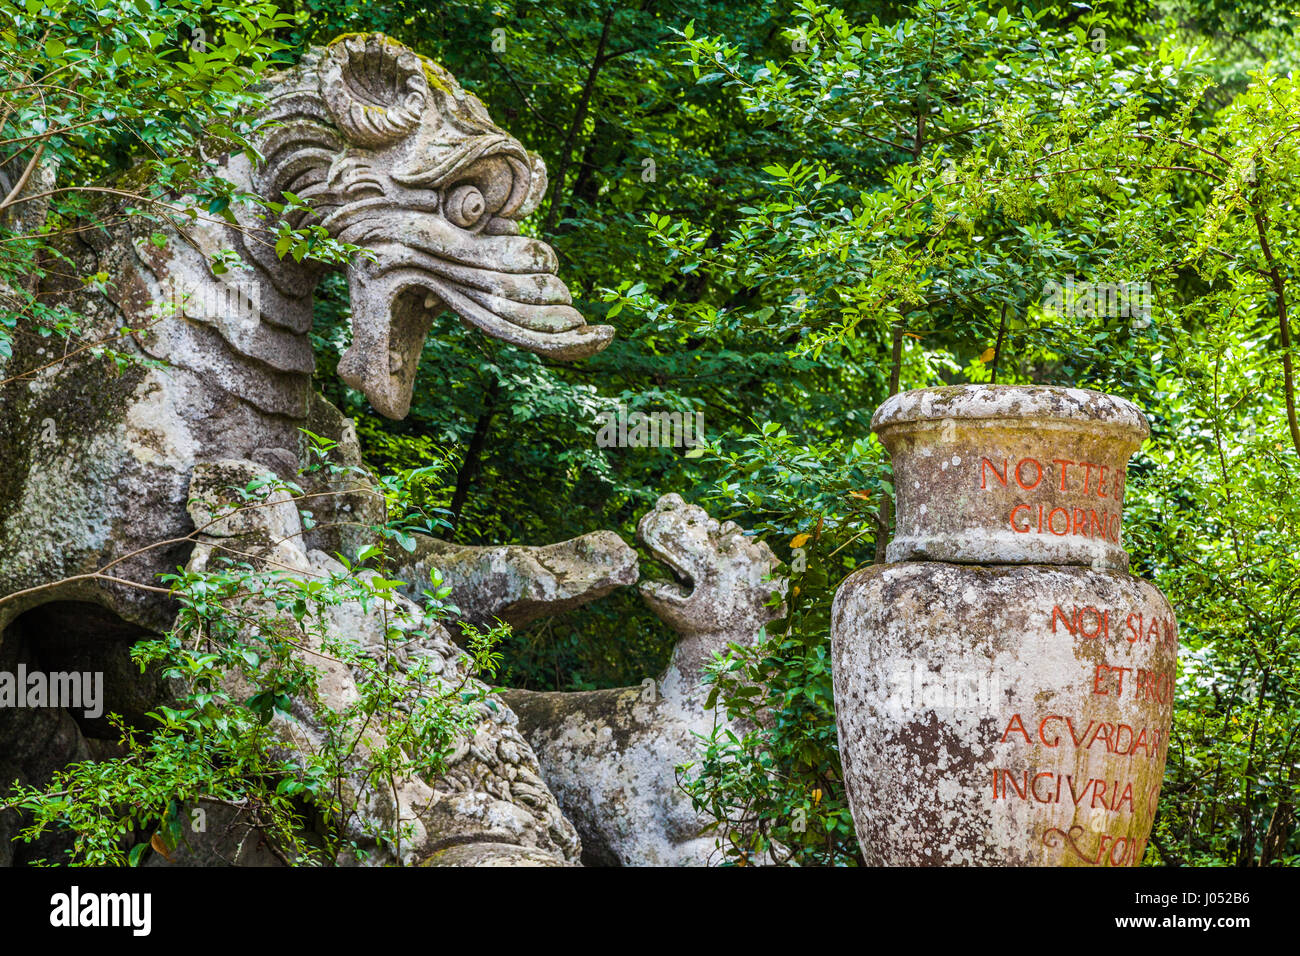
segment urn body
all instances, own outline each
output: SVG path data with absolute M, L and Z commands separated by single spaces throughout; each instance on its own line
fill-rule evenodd
M 861 568 L 840 587 L 833 610 L 834 685 L 844 772 L 856 828 L 866 860 L 873 865 L 1131 865 L 1140 861 L 1154 816 L 1166 757 L 1176 663 L 1177 625 L 1172 609 L 1155 587 L 1123 572 L 1064 566 L 976 566 L 931 562 L 909 562 Z

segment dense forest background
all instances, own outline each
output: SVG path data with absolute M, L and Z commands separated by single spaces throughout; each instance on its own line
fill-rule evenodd
M 1292 183 L 1300 169 L 1300 97 L 1293 13 L 1267 0 L 1025 4 L 922 0 L 916 4 L 561 0 L 239 3 L 122 1 L 123 20 L 160 20 L 115 66 L 155 78 L 161 91 L 152 106 L 115 73 L 87 74 L 96 121 L 46 139 L 69 180 L 91 183 L 147 162 L 159 182 L 221 192 L 178 159 L 216 125 L 230 139 L 257 96 L 248 80 L 344 32 L 381 30 L 445 65 L 512 134 L 547 161 L 551 192 L 526 227 L 553 243 L 579 310 L 618 329 L 607 351 L 575 366 L 552 363 L 468 331 L 445 315 L 430 337 L 410 416 L 397 423 L 378 416 L 334 374 L 348 335 L 348 295 L 341 279 L 322 286 L 314 335 L 320 389 L 357 423 L 369 464 L 380 472 L 415 472 L 419 498 L 454 541 L 546 543 L 607 527 L 631 542 L 638 518 L 670 490 L 764 537 L 787 565 L 790 610 L 759 651 L 736 658 L 719 677 L 722 699 L 740 713 L 761 703 L 777 716 L 763 728 L 704 747 L 687 786 L 719 823 L 730 860 L 743 863 L 778 845 L 800 865 L 851 864 L 859 859 L 839 774 L 828 650 L 829 609 L 836 586 L 855 566 L 880 559 L 891 516 L 888 461 L 869 430 L 872 411 L 894 390 L 987 381 L 1081 385 L 1130 397 L 1149 413 L 1153 438 L 1132 463 L 1126 541 L 1136 572 L 1161 586 L 1178 611 L 1183 648 L 1166 782 L 1146 864 L 1249 865 L 1300 864 L 1300 495 L 1300 453 L 1287 306 L 1296 299 L 1300 230 Z M 500 684 L 561 691 L 633 684 L 662 667 L 674 638 L 629 588 L 577 613 L 518 629 L 503 642 Z M 603 448 L 596 443 L 597 414 L 618 408 L 704 413 L 704 448 Z M 1149 287 L 1149 315 L 1047 305 L 1048 288 L 1070 282 Z M 54 69 L 78 43 L 82 3 L 24 5 L 48 30 L 32 55 Z M 186 71 L 160 53 L 169 46 L 207 57 Z M 153 112 L 147 144 L 128 120 Z M 742 690 L 756 676 L 768 690 L 760 702 Z

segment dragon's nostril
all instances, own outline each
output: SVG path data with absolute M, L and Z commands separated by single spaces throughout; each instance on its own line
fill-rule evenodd
M 448 219 L 456 225 L 467 228 L 478 222 L 486 210 L 486 202 L 482 193 L 475 185 L 461 185 L 452 190 L 448 196 L 446 204 L 446 214 Z

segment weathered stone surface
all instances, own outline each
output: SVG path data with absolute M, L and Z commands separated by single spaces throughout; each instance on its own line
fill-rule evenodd
M 437 851 L 422 862 L 423 866 L 486 867 L 552 867 L 557 865 L 554 857 L 537 851 L 486 843 L 475 843 L 453 846 Z
M 490 859 L 498 865 L 514 856 L 529 866 L 548 859 L 553 866 L 576 861 L 580 852 L 579 839 L 540 777 L 535 755 L 516 727 L 516 716 L 469 673 L 467 659 L 440 625 L 424 626 L 425 636 L 394 645 L 392 629 L 409 634 L 422 626 L 422 615 L 415 605 L 400 596 L 393 604 L 375 601 L 366 609 L 354 600 L 329 608 L 328 630 L 401 665 L 417 656 L 434 662 L 434 670 L 449 692 L 458 686 L 483 695 L 476 705 L 480 719 L 455 745 L 446 774 L 433 780 L 405 779 L 393 787 L 372 788 L 362 780 L 366 755 L 382 743 L 382 731 L 373 727 L 358 748 L 351 788 L 344 799 L 352 813 L 348 835 L 362 846 L 373 846 L 372 830 L 400 820 L 414 831 L 399 855 L 405 862 L 418 862 L 448 847 L 466 844 L 491 844 Z M 308 578 L 347 573 L 343 566 L 320 551 L 307 552 L 295 503 L 281 491 L 271 492 L 259 507 L 245 507 L 233 517 L 224 516 L 242 502 L 229 491 L 270 476 L 264 467 L 252 462 L 228 460 L 196 466 L 190 507 L 198 527 L 205 528 L 188 567 L 203 572 L 219 554 L 233 554 L 262 568 Z M 320 705 L 340 710 L 359 697 L 354 674 L 329 656 L 320 656 L 319 636 L 310 630 L 303 635 L 320 675 Z M 296 701 L 293 719 L 276 715 L 277 731 L 288 748 L 321 749 L 325 741 L 313 708 Z M 389 848 L 376 847 L 372 862 L 390 862 Z M 208 845 L 204 855 L 232 855 L 235 850 Z M 490 858 L 470 854 L 451 857 L 464 862 Z
M 448 72 L 386 36 L 349 35 L 303 57 L 298 67 L 273 82 L 268 119 L 285 124 L 269 135 L 268 163 L 252 177 L 261 194 L 272 196 L 290 188 L 305 200 L 334 237 L 372 249 L 376 258 L 350 265 L 353 342 L 338 365 L 341 378 L 365 393 L 377 411 L 398 419 L 406 414 L 419 356 L 433 316 L 445 306 L 492 336 L 560 360 L 593 355 L 610 341 L 612 328 L 586 326 L 556 272 L 556 255 L 545 243 L 520 235 L 516 221 L 536 209 L 547 187 L 544 163 L 493 123 L 479 99 L 464 91 Z
M 35 160 L 35 165 L 28 169 L 29 158 L 17 153 L 11 154 L 7 161 L 0 165 L 0 195 L 12 200 L 4 211 L 0 213 L 0 220 L 17 236 L 35 233 L 41 228 L 47 217 L 60 163 L 57 157 L 41 150 Z M 10 195 L 21 181 L 21 186 L 14 195 Z
M 564 613 L 606 595 L 617 587 L 635 585 L 639 572 L 636 552 L 612 531 L 597 531 L 563 542 L 540 546 L 509 545 L 491 546 L 459 545 L 417 534 L 415 551 L 409 555 L 399 549 L 390 549 L 398 575 L 411 586 L 405 593 L 414 599 L 430 584 L 430 572 L 435 568 L 441 573 L 443 585 L 451 588 L 450 600 L 459 608 L 462 621 L 489 628 L 498 619 L 516 628 L 542 616 Z
M 899 530 L 887 553 L 891 559 L 933 557 L 979 565 L 914 561 L 864 568 L 849 577 L 837 592 L 832 614 L 832 649 L 839 738 L 850 804 L 864 856 L 871 863 L 901 865 L 1137 865 L 1154 819 L 1167 752 L 1177 655 L 1177 623 L 1172 609 L 1156 588 L 1123 572 L 1129 558 L 1120 545 L 1121 504 L 1128 457 L 1148 433 L 1144 414 L 1132 403 L 1086 390 L 1013 386 L 969 386 L 915 391 L 893 397 L 878 409 L 872 422 L 893 457 Z
M 694 811 L 688 797 L 678 788 L 676 767 L 697 761 L 701 735 L 708 735 L 726 716 L 703 706 L 708 691 L 702 680 L 703 666 L 730 643 L 753 644 L 761 639 L 763 625 L 785 613 L 782 607 L 769 605 L 774 594 L 783 593 L 784 582 L 769 578 L 778 561 L 765 544 L 746 537 L 734 522 L 720 524 L 698 507 L 685 504 L 679 494 L 664 495 L 639 524 L 638 537 L 656 557 L 671 567 L 685 583 L 645 582 L 640 590 L 649 607 L 680 635 L 668 667 L 657 681 L 648 680 L 638 687 L 575 693 L 509 691 L 504 693 L 538 755 L 542 773 L 584 841 L 584 862 L 603 865 L 707 865 L 715 853 L 716 839 L 703 831 L 709 820 Z
M 701 681 L 703 666 L 719 653 L 725 654 L 728 643 L 755 644 L 764 625 L 786 614 L 779 598 L 785 594 L 785 581 L 771 577 L 778 562 L 768 545 L 747 536 L 736 522 L 717 522 L 700 507 L 686 504 L 679 494 L 664 494 L 638 524 L 638 539 L 679 578 L 679 583 L 647 581 L 640 586 L 641 595 L 653 612 L 681 636 L 661 680 L 663 695 L 694 707 L 708 695 Z
M 41 293 L 47 303 L 67 306 L 84 318 L 84 340 L 105 342 L 128 356 L 166 362 L 167 368 L 134 367 L 120 374 L 110 359 L 55 360 L 47 338 L 18 334 L 0 392 L 0 597 L 90 572 L 130 552 L 107 578 L 83 578 L 0 605 L 0 627 L 27 608 L 51 599 L 101 602 L 127 620 L 152 628 L 165 626 L 174 610 L 165 601 L 120 581 L 144 583 L 186 561 L 188 542 L 156 547 L 190 531 L 185 500 L 194 463 L 227 458 L 268 461 L 299 450 L 299 428 L 312 422 L 318 404 L 311 391 L 312 294 L 324 267 L 273 256 L 265 224 L 243 204 L 233 207 L 240 229 L 201 216 L 181 235 L 123 211 L 105 198 L 102 218 L 124 225 L 72 233 L 65 251 L 75 268 L 54 270 Z M 273 76 L 264 90 L 269 103 L 258 145 L 267 162 L 255 169 L 241 153 L 228 159 L 223 173 L 240 187 L 273 200 L 292 190 L 311 207 L 294 222 L 320 224 L 337 238 L 367 246 L 377 258 L 349 266 L 354 339 L 339 367 L 342 378 L 366 392 L 379 413 L 404 416 L 426 331 L 434 315 L 447 307 L 486 333 L 557 359 L 591 355 L 609 342 L 612 328 L 585 326 L 556 270 L 556 256 L 544 242 L 519 235 L 518 221 L 535 209 L 547 186 L 544 164 L 491 121 L 481 103 L 440 67 L 380 34 L 350 36 L 305 54 L 298 66 Z M 212 274 L 208 258 L 221 249 L 234 249 L 243 261 L 221 277 Z M 110 275 L 105 294 L 62 277 L 69 272 Z
M 349 423 L 311 390 L 313 293 L 324 266 L 277 258 L 264 221 L 237 204 L 238 230 L 206 216 L 188 225 L 185 236 L 122 211 L 122 201 L 104 198 L 102 230 L 73 230 L 65 250 L 71 267 L 53 270 L 40 292 L 45 303 L 67 306 L 84 318 L 83 341 L 103 343 L 141 362 L 121 372 L 110 358 L 83 353 L 65 362 L 48 349 L 51 340 L 19 332 L 11 359 L 0 360 L 0 635 L 19 615 L 50 602 L 84 602 L 109 610 L 119 621 L 156 631 L 170 626 L 176 608 L 154 590 L 157 575 L 192 561 L 198 567 L 221 541 L 245 540 L 304 573 L 328 565 L 321 551 L 355 551 L 377 513 Z M 303 198 L 310 210 L 294 216 L 294 225 L 321 224 L 335 238 L 367 246 L 374 260 L 359 257 L 347 269 L 353 315 L 353 340 L 340 364 L 341 377 L 364 392 L 381 415 L 406 414 L 418 361 L 432 317 L 446 307 L 488 334 L 557 359 L 575 359 L 598 352 L 610 340 L 612 328 L 586 326 L 557 274 L 555 253 L 544 242 L 519 235 L 518 221 L 537 207 L 547 184 L 543 162 L 497 126 L 445 70 L 382 35 L 353 35 L 306 54 L 298 66 L 271 78 L 258 146 L 266 164 L 255 169 L 242 154 L 228 158 L 223 173 L 240 188 L 276 201 L 288 189 Z M 472 745 L 446 780 L 426 787 L 444 809 L 462 802 L 471 818 L 488 821 L 503 842 L 576 859 L 576 841 L 501 704 L 480 730 L 488 743 L 477 749 L 521 756 L 479 759 Z M 205 544 L 192 554 L 194 525 L 187 507 L 193 477 L 221 461 L 256 462 L 285 479 L 309 462 L 301 427 L 338 441 L 353 475 L 302 480 L 314 497 L 315 526 L 303 536 L 295 508 L 274 512 L 283 523 L 265 526 L 237 522 L 205 529 Z M 223 277 L 211 272 L 210 257 L 226 248 L 241 260 Z M 68 276 L 103 273 L 111 277 L 103 293 Z M 447 839 L 481 839 L 486 824 L 472 823 Z
M 876 411 L 871 424 L 892 457 L 897 505 L 896 531 L 887 551 L 888 560 L 935 560 L 968 563 L 1065 563 L 1127 569 L 1128 557 L 1122 546 L 1122 503 L 1128 458 L 1149 432 L 1144 414 L 1131 402 L 1089 390 L 1032 386 L 992 385 L 922 389 L 893 396 Z
M 228 806 L 207 801 L 198 801 L 194 806 L 183 808 L 182 818 L 190 823 L 183 831 L 179 844 L 165 855 L 156 852 L 148 854 L 143 865 L 148 867 L 195 866 L 285 867 L 289 862 L 271 850 L 262 831 L 251 825 L 246 816 Z M 195 816 L 195 810 L 202 813 L 202 829 L 195 832 L 194 823 L 200 818 Z
M 715 849 L 715 838 L 702 832 L 706 822 L 692 809 L 689 799 L 677 787 L 675 767 L 696 760 L 697 744 L 691 733 L 708 734 L 712 727 L 711 714 L 687 713 L 658 693 L 656 684 L 648 679 L 646 686 L 581 692 L 503 691 L 504 698 L 519 717 L 521 729 L 538 754 L 542 774 L 565 814 L 576 826 L 583 845 L 583 864 L 601 866 L 655 866 L 708 865 Z
M 849 577 L 836 595 L 833 612 L 834 677 L 841 753 L 855 825 L 866 861 L 879 865 L 1134 865 L 1140 861 L 1156 809 L 1167 751 L 1177 652 L 1177 625 L 1172 608 L 1155 587 L 1125 573 L 1074 567 L 1024 566 L 983 567 L 927 562 L 865 567 Z

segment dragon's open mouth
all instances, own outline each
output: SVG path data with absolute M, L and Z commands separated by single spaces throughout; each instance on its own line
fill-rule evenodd
M 540 241 L 515 235 L 472 234 L 453 229 L 432 214 L 397 215 L 399 241 L 365 242 L 376 258 L 350 266 L 353 342 L 339 363 L 339 374 L 349 385 L 362 390 L 378 413 L 400 419 L 408 412 L 421 350 L 435 315 L 445 307 L 457 313 L 463 321 L 500 340 L 556 360 L 576 360 L 596 354 L 610 342 L 614 330 L 608 326 L 589 326 L 572 304 L 567 287 L 555 274 L 557 264 L 552 250 Z M 345 241 L 363 241 L 370 236 L 363 234 Z

